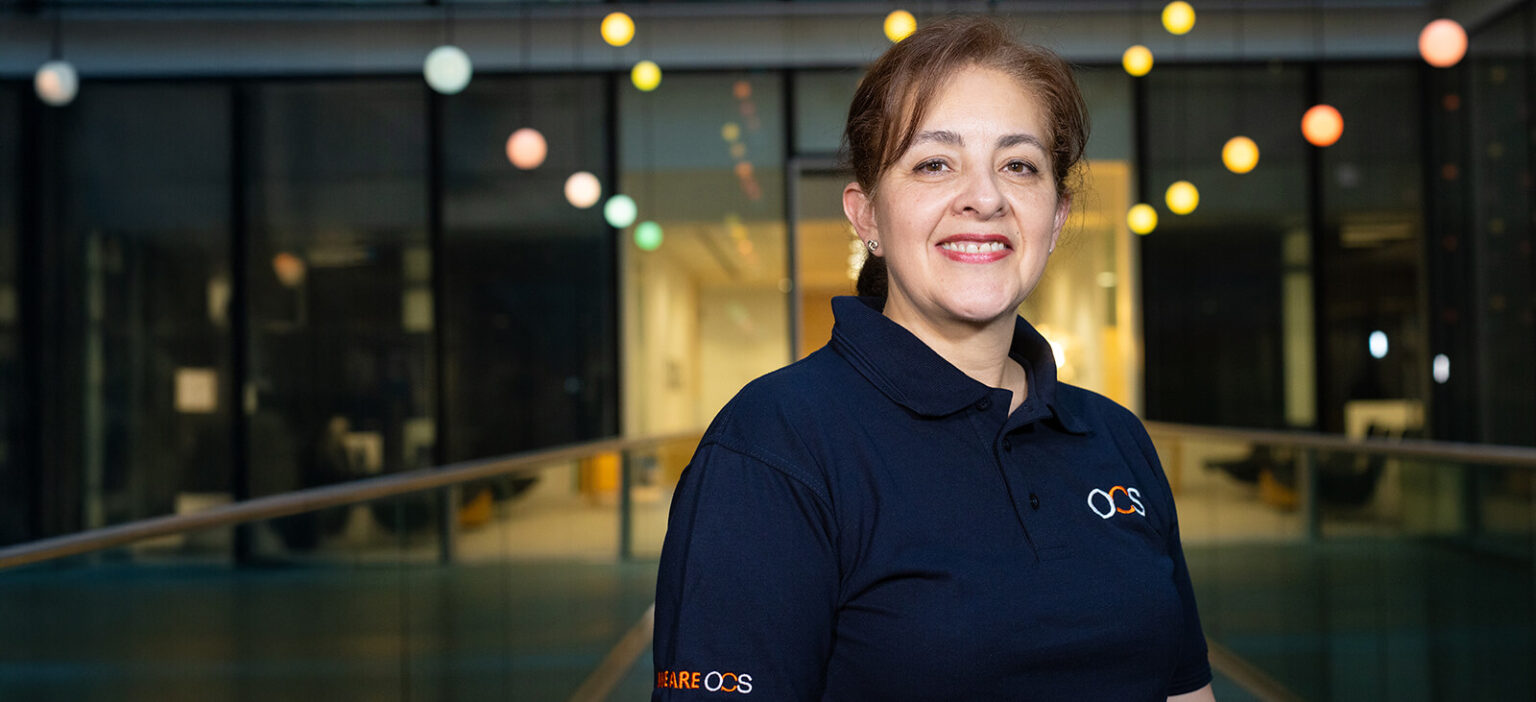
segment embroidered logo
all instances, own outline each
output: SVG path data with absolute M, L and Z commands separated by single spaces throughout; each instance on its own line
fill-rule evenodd
M 707 673 L 683 671 L 657 671 L 656 688 L 689 689 L 703 689 L 710 692 L 749 694 L 753 691 L 751 674 L 711 671 Z
M 1133 487 L 1115 486 L 1107 491 L 1100 489 L 1095 489 L 1088 494 L 1087 503 L 1091 510 L 1103 519 L 1108 519 L 1119 514 L 1137 514 L 1145 517 L 1146 510 L 1140 499 L 1141 495 L 1138 489 Z M 1116 494 L 1123 495 L 1123 499 L 1117 500 Z

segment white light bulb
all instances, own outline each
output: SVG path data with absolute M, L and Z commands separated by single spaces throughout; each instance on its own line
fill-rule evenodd
M 1447 382 L 1450 376 L 1450 359 L 1444 354 L 1438 354 L 1433 358 L 1432 365 L 1432 376 L 1436 383 L 1443 384 Z
M 623 229 L 633 224 L 637 216 L 637 205 L 631 197 L 621 194 L 616 194 L 607 201 L 604 208 L 604 216 L 610 226 L 616 229 Z
M 1378 359 L 1382 359 L 1387 355 L 1389 347 L 1388 338 L 1384 332 L 1378 330 L 1371 333 L 1368 340 L 1369 351 L 1372 357 Z
M 37 95 L 44 102 L 55 107 L 61 107 L 69 104 L 76 97 L 78 90 L 78 77 L 76 71 L 68 61 L 54 60 L 45 63 L 39 68 L 34 77 L 34 87 Z
M 423 71 L 425 79 L 434 90 L 445 95 L 452 95 L 461 92 L 470 81 L 473 71 L 471 61 L 464 51 L 454 45 L 442 45 L 432 50 L 425 59 Z
M 580 171 L 573 174 L 567 179 L 564 189 L 565 195 L 570 204 L 580 209 L 585 209 L 594 205 L 601 196 L 601 184 L 596 176 L 586 171 Z

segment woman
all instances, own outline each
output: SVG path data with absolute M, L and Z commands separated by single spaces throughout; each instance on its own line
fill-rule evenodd
M 657 586 L 654 700 L 709 699 L 724 692 L 777 700 L 1110 700 L 1212 699 L 1206 651 L 1181 550 L 1170 490 L 1145 431 L 1133 415 L 1101 396 L 1057 382 L 1050 346 L 1015 311 L 1038 281 L 1070 210 L 1069 175 L 1087 140 L 1086 109 L 1068 66 L 1045 48 L 1018 45 L 988 19 L 952 19 L 924 27 L 882 55 L 859 85 L 847 122 L 847 149 L 856 180 L 843 191 L 844 211 L 886 277 L 883 297 L 836 298 L 831 343 L 799 362 L 752 382 L 724 408 L 710 427 L 675 493 Z

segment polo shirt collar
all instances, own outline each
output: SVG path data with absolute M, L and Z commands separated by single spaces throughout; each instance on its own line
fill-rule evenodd
M 935 352 L 908 330 L 882 314 L 883 300 L 876 297 L 839 296 L 832 300 L 835 321 L 831 345 L 872 383 L 893 401 L 920 415 L 935 417 L 949 415 L 973 405 L 985 397 L 991 389 L 966 375 Z M 1030 371 L 1030 401 L 1044 401 L 1064 430 L 1077 434 L 1088 434 L 1086 426 L 1061 406 L 1056 397 L 1057 382 L 1054 356 L 1048 342 L 1023 317 L 1017 317 L 1009 355 Z

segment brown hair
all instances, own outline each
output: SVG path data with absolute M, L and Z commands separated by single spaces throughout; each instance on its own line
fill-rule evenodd
M 1075 189 L 1069 180 L 1083 154 L 1089 131 L 1088 111 L 1069 64 L 1047 48 L 1015 41 L 1001 24 L 987 17 L 962 16 L 946 18 L 927 24 L 886 51 L 868 70 L 855 92 L 845 127 L 843 155 L 858 184 L 872 198 L 881 176 L 905 153 L 940 86 L 955 73 L 970 66 L 989 67 L 1010 75 L 1042 105 L 1048 133 L 1045 140 L 1057 194 L 1070 194 Z M 860 295 L 884 295 L 885 279 L 883 259 L 870 256 L 861 271 L 857 287 Z

